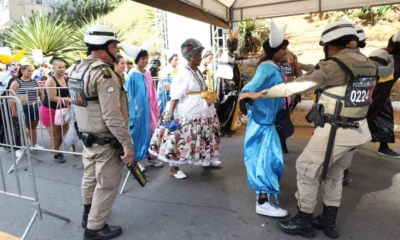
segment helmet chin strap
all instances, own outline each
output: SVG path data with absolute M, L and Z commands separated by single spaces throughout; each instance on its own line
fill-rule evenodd
M 325 58 L 326 60 L 329 56 L 328 55 L 329 49 L 329 45 L 327 44 L 325 44 L 323 49 L 325 54 Z
M 105 50 L 109 56 L 110 56 L 114 63 L 115 61 L 116 63 L 117 58 L 113 55 L 112 55 L 108 49 L 108 45 L 107 45 Z

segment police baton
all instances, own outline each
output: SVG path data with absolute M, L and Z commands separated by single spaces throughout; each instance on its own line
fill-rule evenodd
M 342 103 L 339 99 L 336 102 L 335 110 L 332 123 L 331 122 L 331 127 L 328 142 L 324 160 L 323 165 L 322 173 L 321 177 L 322 181 L 325 181 L 332 154 L 333 149 L 337 131 L 338 126 L 335 123 L 340 121 L 340 115 L 342 107 Z
M 130 171 L 139 184 L 143 187 L 145 187 L 147 180 L 145 176 L 141 170 L 140 169 L 137 162 L 134 162 L 130 167 L 127 163 L 127 167 L 129 171 Z
M 323 167 L 321 177 L 322 181 L 325 181 L 326 179 L 328 168 L 329 168 L 330 160 L 332 157 L 332 153 L 335 141 L 337 130 L 340 127 L 345 128 L 349 128 L 358 129 L 359 127 L 359 123 L 357 122 L 349 122 L 341 121 L 340 116 L 340 115 L 342 108 L 342 102 L 339 100 L 336 101 L 334 116 L 333 115 L 333 120 L 331 123 L 331 128 L 327 146 L 325 157 L 323 164 Z
M 132 174 L 139 184 L 143 187 L 145 187 L 147 180 L 145 176 L 141 170 L 140 169 L 137 162 L 135 160 L 134 162 L 131 166 L 127 164 L 126 165 L 131 174 Z M 121 144 L 118 140 L 115 139 L 112 143 L 112 146 L 117 149 L 117 153 L 120 157 L 124 156 L 124 150 Z

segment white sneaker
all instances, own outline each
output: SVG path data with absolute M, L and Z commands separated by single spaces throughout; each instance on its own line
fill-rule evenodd
M 154 160 L 147 159 L 143 162 L 145 162 L 145 166 L 148 167 L 153 167 L 156 163 L 156 161 Z
M 172 175 L 173 176 L 178 179 L 184 179 L 188 177 L 180 170 L 178 170 L 176 174 Z
M 16 150 L 16 158 L 19 158 L 22 154 L 22 150 Z
M 150 160 L 148 159 L 145 161 L 146 167 L 154 167 L 159 168 L 163 166 L 163 162 L 157 159 Z
M 163 167 L 164 162 L 162 161 L 157 159 L 156 161 L 155 159 L 156 163 L 155 162 L 154 167 L 159 168 Z
M 256 205 L 256 213 L 258 214 L 267 216 L 272 217 L 285 217 L 289 214 L 288 213 L 287 211 L 276 206 L 269 202 L 267 202 L 261 205 L 257 202 Z
M 218 161 L 215 161 L 211 162 L 210 166 L 213 167 L 219 167 L 222 163 L 223 162 L 216 160 Z
M 34 145 L 34 148 L 40 150 L 44 149 L 44 147 L 43 147 L 38 144 Z
M 144 168 L 140 163 L 137 163 L 139 168 L 141 172 L 145 172 L 146 170 L 145 166 Z

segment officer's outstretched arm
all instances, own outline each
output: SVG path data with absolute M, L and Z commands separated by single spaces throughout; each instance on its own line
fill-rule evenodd
M 297 63 L 297 69 L 302 70 L 300 71 L 310 72 L 314 71 L 315 66 L 311 64 L 305 64 L 298 62 Z
M 124 119 L 121 113 L 120 103 L 121 85 L 117 76 L 114 75 L 110 78 L 105 78 L 101 73 L 97 80 L 97 87 L 99 102 L 100 103 L 103 120 L 104 120 L 107 127 L 114 136 L 122 145 L 126 149 L 132 149 L 133 143 L 129 131 L 127 123 Z
M 263 98 L 270 98 L 287 97 L 295 94 L 299 94 L 321 88 L 331 85 L 338 85 L 343 83 L 343 81 L 346 77 L 344 72 L 335 62 L 331 61 L 327 61 L 319 64 L 319 68 L 294 80 L 294 81 L 277 85 L 269 89 L 264 90 L 261 92 Z

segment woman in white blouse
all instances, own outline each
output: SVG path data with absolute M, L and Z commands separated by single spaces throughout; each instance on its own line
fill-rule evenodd
M 207 83 L 198 68 L 202 59 L 201 55 L 204 48 L 201 43 L 194 39 L 188 39 L 182 44 L 181 49 L 183 57 L 188 60 L 188 65 L 177 74 L 173 79 L 171 87 L 171 100 L 166 107 L 166 112 L 152 137 L 149 150 L 151 154 L 158 156 L 158 159 L 170 163 L 170 174 L 179 179 L 186 178 L 186 175 L 177 167 L 183 164 L 192 164 L 207 167 L 218 167 L 222 163 L 218 160 L 219 156 L 220 134 L 219 121 L 213 104 L 206 101 L 202 96 L 201 91 L 207 91 Z

